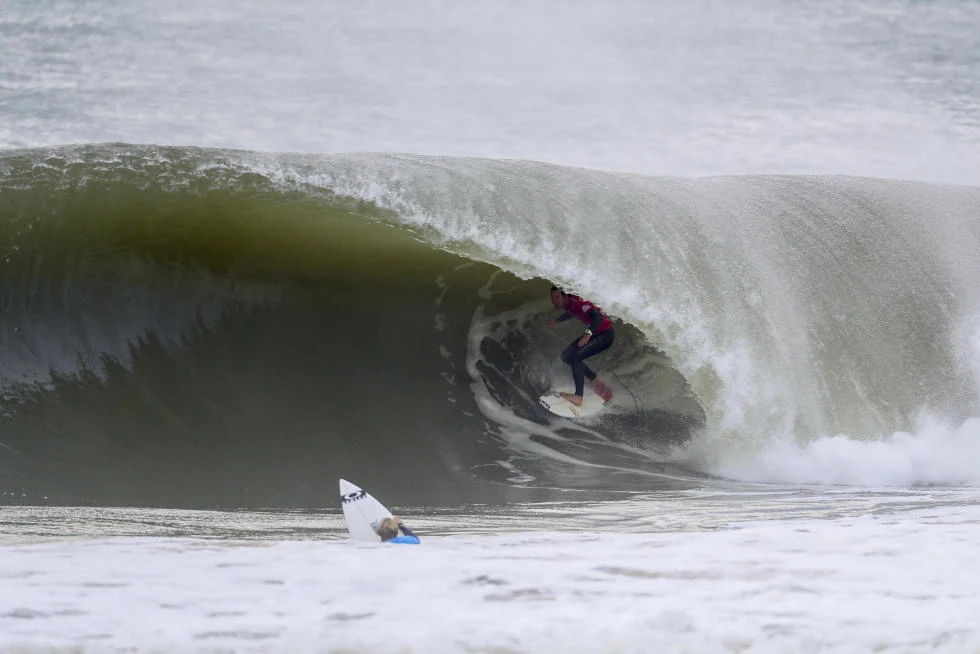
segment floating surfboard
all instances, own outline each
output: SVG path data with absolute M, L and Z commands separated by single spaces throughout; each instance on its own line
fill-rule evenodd
M 539 397 L 539 403 L 545 408 L 556 415 L 567 418 L 584 418 L 595 414 L 605 407 L 612 395 L 611 391 L 606 386 L 602 386 L 603 397 L 599 395 L 590 385 L 586 384 L 583 395 L 583 402 L 581 406 L 576 406 L 561 396 L 560 392 L 574 393 L 574 389 L 571 385 L 557 387 L 549 390 Z
M 351 539 L 359 541 L 380 542 L 381 540 L 375 530 L 375 526 L 383 519 L 392 515 L 388 509 L 366 491 L 346 480 L 340 478 L 339 485 L 342 507 L 346 523 Z

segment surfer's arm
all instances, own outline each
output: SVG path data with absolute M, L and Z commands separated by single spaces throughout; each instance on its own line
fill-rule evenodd
M 591 321 L 589 325 L 590 334 L 597 333 L 605 318 L 603 314 L 594 308 L 593 308 L 588 311 L 587 316 Z
M 400 522 L 398 526 L 399 531 L 403 533 L 404 535 L 416 538 L 417 540 L 418 536 L 402 523 Z
M 546 327 L 552 327 L 558 323 L 568 320 L 572 317 L 572 312 L 565 312 L 558 317 L 554 319 L 550 320 L 546 323 Z
M 598 333 L 600 327 L 605 319 L 605 317 L 601 312 L 594 308 L 590 308 L 586 314 L 586 316 L 591 322 L 578 342 L 578 347 L 584 347 L 591 339 L 594 333 Z

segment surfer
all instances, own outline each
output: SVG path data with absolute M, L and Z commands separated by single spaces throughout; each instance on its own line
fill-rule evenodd
M 418 536 L 411 531 L 404 523 L 401 518 L 392 516 L 385 518 L 378 523 L 376 530 L 382 541 L 383 542 L 402 544 L 420 544 L 420 540 Z
M 559 317 L 547 323 L 547 328 L 574 317 L 588 326 L 582 336 L 575 339 L 561 354 L 561 359 L 571 366 L 575 385 L 575 394 L 562 392 L 561 396 L 569 402 L 580 407 L 583 402 L 584 379 L 588 378 L 597 394 L 607 402 L 612 393 L 598 378 L 596 374 L 584 363 L 584 359 L 591 357 L 609 348 L 613 344 L 615 333 L 611 322 L 598 307 L 578 296 L 566 293 L 556 286 L 551 287 L 551 299 L 554 307 L 565 310 Z

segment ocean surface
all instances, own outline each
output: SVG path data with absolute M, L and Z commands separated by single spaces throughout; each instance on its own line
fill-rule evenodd
M 650 652 L 979 652 L 980 409 L 980 3 L 975 0 L 521 3 L 66 1 L 6 0 L 0 17 L 0 650 L 87 652 Z M 615 391 L 610 407 L 587 421 L 560 420 L 537 405 L 538 394 L 571 378 L 558 355 L 580 331 L 570 322 L 548 329 L 552 283 L 594 300 L 614 319 L 617 342 L 593 366 Z M 370 490 L 423 537 L 418 548 L 351 543 L 339 509 L 339 476 Z

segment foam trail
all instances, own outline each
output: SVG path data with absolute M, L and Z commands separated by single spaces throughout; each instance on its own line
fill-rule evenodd
M 896 432 L 883 440 L 859 440 L 843 435 L 821 438 L 802 444 L 786 439 L 777 442 L 756 454 L 715 464 L 714 471 L 721 476 L 744 481 L 873 487 L 908 487 L 928 485 L 957 485 L 980 486 L 980 418 L 971 418 L 956 426 L 936 417 L 927 416 L 920 419 L 913 432 Z

